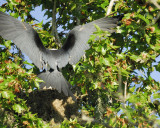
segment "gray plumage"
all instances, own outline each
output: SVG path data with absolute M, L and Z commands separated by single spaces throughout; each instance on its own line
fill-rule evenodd
M 7 40 L 12 40 L 20 50 L 26 54 L 39 69 L 41 69 L 46 66 L 47 63 L 52 70 L 48 70 L 38 75 L 38 77 L 39 77 L 45 81 L 46 82 L 42 84 L 49 88 L 50 86 L 56 89 L 61 93 L 62 90 L 66 96 L 70 96 L 75 100 L 76 100 L 69 88 L 70 84 L 68 82 L 63 76 L 63 75 L 59 70 L 59 68 L 65 67 L 68 63 L 71 64 L 76 64 L 85 53 L 85 50 L 89 49 L 90 47 L 88 43 L 87 42 L 89 38 L 93 33 L 96 29 L 94 25 L 98 25 L 101 29 L 105 31 L 114 32 L 113 28 L 117 26 L 117 18 L 109 18 L 105 17 L 86 24 L 78 26 L 71 30 L 64 44 L 60 49 L 56 50 L 50 50 L 45 48 L 42 43 L 37 32 L 28 24 L 20 21 L 2 12 L 0 12 L 0 36 Z

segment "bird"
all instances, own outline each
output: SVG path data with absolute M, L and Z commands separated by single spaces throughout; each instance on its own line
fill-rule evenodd
M 49 87 L 56 89 L 59 93 L 63 92 L 66 96 L 71 96 L 74 101 L 76 101 L 76 97 L 73 94 L 70 89 L 71 85 L 70 84 L 64 77 L 61 71 L 61 69 L 67 65 L 67 64 L 74 65 L 76 64 L 85 53 L 85 50 L 88 50 L 91 46 L 87 43 L 90 37 L 96 30 L 96 29 L 95 25 L 99 26 L 99 28 L 105 31 L 107 31 L 111 33 L 115 32 L 115 29 L 112 29 L 117 26 L 118 18 L 108 17 L 104 17 L 85 24 L 74 27 L 68 34 L 67 40 L 63 43 L 62 47 L 56 50 L 55 49 L 53 50 L 45 48 L 38 34 L 31 25 L 25 22 L 21 22 L 21 21 L 1 11 L 0 12 L 0 35 L 3 39 L 7 40 L 11 40 L 18 48 L 30 58 L 37 68 L 38 67 L 40 70 L 44 68 L 46 69 L 37 76 L 40 78 L 45 82 L 41 84 L 44 85 L 48 88 Z

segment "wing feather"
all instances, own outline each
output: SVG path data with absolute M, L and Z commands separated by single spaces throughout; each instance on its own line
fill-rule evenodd
M 74 99 L 72 100 L 76 100 L 75 96 L 73 94 L 70 90 L 69 87 L 70 85 L 66 79 L 64 78 L 62 73 L 56 70 L 55 71 L 49 72 L 50 71 L 43 72 L 38 75 L 38 77 L 44 80 L 45 82 L 46 83 L 41 83 L 41 86 L 42 88 L 46 86 L 47 88 L 51 87 L 56 89 L 56 91 L 57 89 L 59 93 L 63 92 L 66 96 L 70 96 Z M 54 81 L 53 79 L 54 77 Z
M 85 53 L 85 50 L 88 50 L 90 47 L 88 43 L 87 43 L 90 37 L 96 30 L 95 25 L 98 25 L 102 30 L 112 32 L 110 33 L 115 32 L 115 29 L 114 29 L 117 25 L 118 18 L 111 18 L 106 17 L 99 19 L 92 22 L 88 23 L 84 25 L 81 25 L 76 27 L 70 31 L 65 43 L 64 44 L 61 49 L 57 50 L 50 50 L 48 51 L 52 57 L 50 60 L 48 57 L 47 62 L 52 68 L 55 61 L 58 61 L 56 62 L 59 68 L 65 67 L 68 63 L 71 64 L 76 64 Z M 57 59 L 52 59 L 55 58 Z
M 26 54 L 38 68 L 42 68 L 42 63 L 44 63 L 40 61 L 41 57 L 41 55 L 45 53 L 46 50 L 41 41 L 37 33 L 29 24 L 20 22 L 20 21 L 2 12 L 0 12 L 0 34 L 4 39 L 8 40 L 12 40 L 20 50 Z
M 69 35 L 66 41 L 62 47 L 63 50 L 64 48 L 64 51 L 67 51 L 69 55 L 69 63 L 72 64 L 76 64 L 85 53 L 85 50 L 88 50 L 90 47 L 88 43 L 87 43 L 90 37 L 96 30 L 95 25 L 98 25 L 102 30 L 111 32 L 111 33 L 116 31 L 112 28 L 114 28 L 118 25 L 117 24 L 118 19 L 116 18 L 110 18 L 106 17 L 99 19 L 92 22 L 88 23 L 84 25 L 78 26 L 73 29 L 69 32 Z M 63 66 L 65 66 L 64 64 Z

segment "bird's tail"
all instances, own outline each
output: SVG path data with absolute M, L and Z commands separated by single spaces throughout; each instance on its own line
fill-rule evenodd
M 76 101 L 76 98 L 75 97 L 69 88 L 71 86 L 68 82 L 64 77 L 62 73 L 57 70 L 53 70 L 55 71 L 49 71 L 43 72 L 38 75 L 38 77 L 42 79 L 44 82 L 39 85 L 43 88 L 44 87 L 48 88 L 52 87 L 50 88 L 56 88 L 54 89 L 58 90 L 59 93 L 63 92 L 66 96 L 71 96 L 74 101 Z

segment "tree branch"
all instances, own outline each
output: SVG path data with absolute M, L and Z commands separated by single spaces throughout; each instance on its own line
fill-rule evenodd
M 157 2 L 157 0 L 149 0 L 149 2 L 153 4 L 156 8 L 160 9 L 160 6 Z M 157 16 L 154 20 L 154 24 L 153 22 L 154 25 L 160 17 L 160 12 L 158 12 Z
M 157 0 L 150 0 L 148 1 L 156 6 L 156 8 L 160 9 L 160 6 L 157 2 Z
M 110 13 L 112 9 L 113 5 L 115 1 L 119 1 L 117 0 L 111 0 L 109 5 L 108 8 L 106 16 L 108 16 Z
M 79 18 L 81 14 L 81 6 L 80 2 L 77 2 L 76 5 L 77 6 L 76 11 L 78 15 L 76 18 L 76 24 L 77 26 L 80 25 L 80 18 Z
M 58 34 L 57 30 L 56 17 L 56 0 L 53 0 L 53 4 L 52 15 L 52 30 L 51 31 L 53 36 L 55 36 L 55 40 L 56 38 L 55 43 L 59 46 L 61 46 L 61 41 Z

